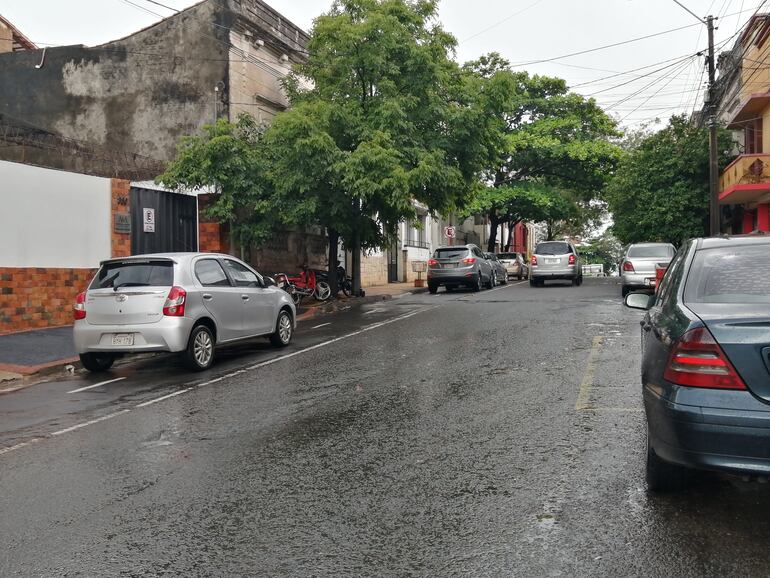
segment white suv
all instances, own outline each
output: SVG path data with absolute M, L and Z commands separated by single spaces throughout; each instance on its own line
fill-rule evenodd
M 286 346 L 291 340 L 296 324 L 296 309 L 289 294 L 277 287 L 272 279 L 263 277 L 242 261 L 228 255 L 205 253 L 176 253 L 143 255 L 104 261 L 86 291 L 77 296 L 74 308 L 74 342 L 83 366 L 90 371 L 107 371 L 117 356 L 128 353 L 167 351 L 181 352 L 187 365 L 194 370 L 202 370 L 212 366 L 216 345 L 259 336 L 267 336 L 275 346 Z

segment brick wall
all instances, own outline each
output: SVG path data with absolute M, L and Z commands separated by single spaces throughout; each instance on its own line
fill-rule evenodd
M 44 327 L 66 325 L 72 323 L 72 307 L 77 294 L 85 289 L 96 270 L 90 269 L 27 268 L 0 268 L 0 334 L 15 331 Z
M 227 227 L 210 218 L 205 215 L 206 210 L 214 203 L 216 199 L 215 195 L 206 194 L 198 196 L 199 225 L 198 229 L 199 245 L 199 251 L 206 252 L 229 253 L 229 233 Z
M 121 257 L 130 256 L 131 252 L 131 244 L 130 233 L 119 233 L 115 231 L 114 223 L 116 214 L 121 213 L 130 214 L 129 196 L 130 190 L 130 182 L 126 180 L 112 178 L 111 181 L 111 220 L 110 224 L 111 232 L 111 237 L 112 257 Z

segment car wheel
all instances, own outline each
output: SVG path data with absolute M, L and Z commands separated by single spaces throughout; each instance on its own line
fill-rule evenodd
M 318 301 L 324 301 L 330 298 L 331 294 L 331 288 L 327 282 L 321 281 L 316 284 L 315 292 L 315 296 Z
M 494 288 L 494 275 L 492 272 L 488 278 L 486 285 L 487 290 L 488 289 L 490 289 Z
M 672 492 L 684 489 L 687 485 L 689 472 L 681 467 L 661 460 L 655 453 L 649 442 L 649 432 L 647 438 L 646 478 L 647 486 L 650 491 L 659 493 Z
M 508 278 L 507 274 L 504 276 L 503 277 L 501 283 L 503 285 L 507 285 L 508 283 Z
M 215 341 L 211 329 L 204 325 L 198 325 L 193 328 L 189 338 L 187 347 L 183 354 L 184 363 L 190 369 L 194 371 L 202 371 L 209 368 L 213 364 Z
M 447 285 L 445 288 L 446 292 L 451 292 L 453 291 L 455 287 L 451 285 Z
M 438 290 L 438 286 L 434 284 L 428 284 L 428 290 L 430 294 L 436 294 Z
M 624 286 L 623 286 L 621 290 L 623 300 L 627 296 L 630 291 L 628 287 Z
M 97 373 L 106 371 L 110 369 L 114 362 L 115 357 L 111 354 L 105 353 L 87 353 L 83 354 L 80 354 L 80 361 L 84 368 L 91 372 Z
M 530 277 L 529 283 L 530 287 L 536 287 L 536 280 L 531 278 Z
M 290 343 L 293 335 L 293 322 L 291 314 L 284 309 L 279 314 L 276 324 L 276 329 L 274 333 L 270 335 L 270 340 L 273 345 L 277 347 L 284 347 Z
M 571 285 L 574 287 L 579 285 L 579 281 L 578 277 L 574 277 L 571 281 Z
M 482 289 L 482 280 L 481 273 L 479 273 L 477 279 L 475 283 L 472 287 L 473 292 L 480 292 Z

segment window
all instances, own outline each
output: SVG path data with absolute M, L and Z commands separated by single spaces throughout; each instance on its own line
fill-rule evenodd
M 763 152 L 762 141 L 762 131 L 763 127 L 761 118 L 753 121 L 746 125 L 744 132 L 744 148 L 745 154 L 760 154 Z
M 241 287 L 259 287 L 261 284 L 256 274 L 245 266 L 237 262 L 225 258 L 224 262 L 228 272 L 235 282 L 236 286 Z
M 91 284 L 89 289 L 147 286 L 169 287 L 173 285 L 173 262 L 169 261 L 140 262 L 132 261 L 107 263 L 102 266 Z
M 440 259 L 450 259 L 463 258 L 467 256 L 468 250 L 466 247 L 459 247 L 457 248 L 447 248 L 437 249 L 434 253 L 433 258 Z
M 425 216 L 419 215 L 416 220 L 408 220 L 406 223 L 406 233 L 405 246 L 409 246 L 421 248 L 428 248 L 428 244 L 426 238 Z
M 663 258 L 668 259 L 674 256 L 675 251 L 673 247 L 669 245 L 639 245 L 635 246 L 631 246 L 628 251 L 628 258 Z
M 692 303 L 750 303 L 765 304 L 770 303 L 770 247 L 766 244 L 765 245 L 725 247 L 701 250 L 696 253 L 686 287 L 685 301 Z
M 207 286 L 221 286 L 225 287 L 230 286 L 230 282 L 218 261 L 214 259 L 201 259 L 195 263 L 195 272 L 196 276 L 202 285 Z
M 563 255 L 572 253 L 572 251 L 569 244 L 565 242 L 552 242 L 543 242 L 537 245 L 534 253 L 540 255 Z

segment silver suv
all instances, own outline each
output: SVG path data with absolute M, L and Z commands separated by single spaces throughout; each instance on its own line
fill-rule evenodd
M 428 260 L 427 281 L 429 292 L 435 294 L 442 285 L 449 291 L 461 286 L 471 288 L 475 291 L 480 291 L 484 285 L 491 289 L 496 283 L 496 279 L 489 261 L 479 247 L 473 244 L 440 247 L 435 250 L 433 256 Z
M 632 290 L 654 290 L 656 275 L 656 267 L 666 268 L 676 253 L 675 247 L 669 243 L 640 243 L 630 245 L 620 266 L 622 296 L 624 297 Z
M 111 367 L 116 357 L 128 353 L 167 351 L 181 352 L 185 362 L 192 370 L 204 370 L 212 365 L 216 345 L 259 336 L 268 336 L 275 346 L 286 346 L 291 341 L 296 324 L 296 309 L 289 294 L 275 286 L 275 282 L 260 275 L 245 263 L 229 255 L 205 253 L 174 253 L 145 255 L 104 261 L 86 291 L 77 296 L 74 311 L 74 342 L 83 366 L 90 371 L 105 371 Z
M 570 280 L 573 286 L 578 286 L 582 284 L 582 269 L 578 252 L 572 243 L 565 241 L 546 241 L 538 244 L 535 249 L 530 262 L 529 274 L 531 286 L 543 286 L 546 280 Z

